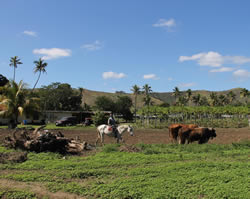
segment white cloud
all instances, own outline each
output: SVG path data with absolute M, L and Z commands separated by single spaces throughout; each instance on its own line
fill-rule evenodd
M 80 47 L 86 49 L 89 51 L 94 51 L 99 50 L 103 47 L 103 43 L 97 40 L 96 41 L 90 44 L 85 44 L 82 46 Z
M 250 58 L 242 56 L 225 56 L 225 61 L 227 62 L 231 62 L 235 64 L 242 64 L 249 63 L 250 62 Z
M 181 88 L 192 87 L 196 85 L 195 83 L 182 83 L 178 85 L 180 86 L 179 87 Z
M 242 69 L 241 69 L 234 71 L 233 74 L 234 77 L 242 81 L 247 79 L 250 78 L 250 72 L 246 70 Z
M 199 65 L 203 66 L 220 67 L 224 64 L 226 63 L 231 64 L 241 64 L 248 63 L 250 62 L 250 58 L 242 56 L 223 56 L 217 52 L 209 51 L 211 52 L 205 52 L 197 54 L 195 54 L 191 56 L 180 56 L 179 59 L 180 62 L 189 61 L 197 61 Z
M 171 18 L 172 19 L 167 20 L 165 19 L 159 19 L 157 23 L 153 24 L 153 27 L 163 27 L 170 28 L 176 26 L 175 20 Z
M 153 80 L 160 79 L 154 74 L 147 74 L 143 75 L 143 78 L 146 79 L 155 79 Z
M 202 66 L 206 66 L 219 67 L 223 64 L 224 61 L 222 55 L 218 54 L 220 53 L 209 51 L 211 52 L 205 53 L 201 53 L 190 56 L 180 56 L 179 59 L 180 62 L 189 61 L 189 60 L 198 61 L 198 64 Z
M 33 50 L 33 54 L 36 54 L 45 55 L 41 58 L 44 60 L 56 59 L 58 58 L 71 56 L 71 50 L 69 49 L 52 48 L 49 49 L 43 48 L 41 49 L 35 49 Z
M 173 79 L 174 78 L 170 77 L 169 76 L 168 81 L 172 81 Z
M 234 70 L 233 68 L 227 67 L 221 67 L 221 68 L 210 70 L 209 72 L 215 73 L 218 72 L 230 72 Z
M 116 73 L 111 71 L 109 72 L 103 72 L 102 76 L 103 78 L 104 79 L 120 79 L 125 77 L 126 75 L 123 73 Z
M 29 36 L 37 37 L 37 33 L 33 31 L 30 31 L 26 30 L 22 33 Z

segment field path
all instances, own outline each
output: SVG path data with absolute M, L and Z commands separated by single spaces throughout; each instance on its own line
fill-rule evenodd
M 24 190 L 28 190 L 32 193 L 36 194 L 37 197 L 40 198 L 46 197 L 56 199 L 66 199 L 64 198 L 71 199 L 86 199 L 82 197 L 80 197 L 77 195 L 63 192 L 59 191 L 54 193 L 48 191 L 42 184 L 38 183 L 30 182 L 28 183 L 15 181 L 13 180 L 0 179 L 0 188 L 8 190 L 6 189 L 14 190 L 12 189 Z

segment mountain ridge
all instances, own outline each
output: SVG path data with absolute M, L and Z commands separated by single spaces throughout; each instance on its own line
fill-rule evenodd
M 93 106 L 97 97 L 104 96 L 109 97 L 113 100 L 114 100 L 119 96 L 129 96 L 132 100 L 134 104 L 135 95 L 132 93 L 127 93 L 119 91 L 119 92 L 114 93 L 99 91 L 95 91 L 83 88 L 82 95 L 83 93 L 83 103 L 85 103 L 91 106 Z M 173 96 L 173 92 L 154 92 L 150 93 L 151 98 L 154 105 L 159 105 L 163 103 L 167 103 L 171 104 L 175 102 L 175 97 Z M 210 97 L 208 96 L 212 93 L 216 93 L 218 95 L 222 94 L 225 95 L 231 91 L 235 93 L 236 96 L 235 101 L 239 101 L 242 102 L 243 100 L 240 96 L 240 92 L 243 88 L 232 88 L 232 89 L 221 91 L 198 90 L 193 90 L 192 92 L 192 96 L 199 94 L 202 96 Z M 137 104 L 138 108 L 142 107 L 144 103 L 143 100 L 144 96 L 144 94 L 137 95 Z M 186 92 L 184 91 L 180 91 L 182 94 Z

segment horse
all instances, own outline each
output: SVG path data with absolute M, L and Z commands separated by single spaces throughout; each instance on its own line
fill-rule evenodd
M 115 137 L 114 133 L 112 128 L 109 127 L 111 126 L 104 124 L 97 126 L 98 137 L 96 141 L 96 146 L 100 138 L 102 145 L 104 144 L 104 135 L 107 135 L 111 137 Z M 133 136 L 133 127 L 129 125 L 121 125 L 117 127 L 117 135 L 116 139 L 118 144 L 119 143 L 120 139 L 123 143 L 124 141 L 122 137 L 122 135 L 125 131 L 126 132 L 130 133 L 131 136 Z

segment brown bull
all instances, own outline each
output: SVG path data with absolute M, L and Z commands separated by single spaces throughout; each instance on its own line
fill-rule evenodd
M 215 129 L 211 128 L 202 128 L 204 127 L 189 129 L 191 128 L 184 127 L 179 130 L 179 138 L 180 136 L 179 144 L 185 144 L 185 143 L 187 139 L 188 144 L 194 142 L 194 141 L 198 141 L 198 145 L 199 144 L 207 143 L 210 138 L 212 139 L 217 136 L 216 135 Z
M 193 129 L 193 128 L 197 128 L 199 126 L 195 124 L 180 124 L 176 123 L 178 124 L 172 124 L 168 127 L 169 131 L 169 137 L 173 139 L 171 140 L 177 141 L 178 136 L 179 132 L 179 130 L 183 127 Z

